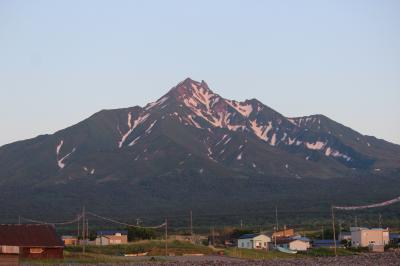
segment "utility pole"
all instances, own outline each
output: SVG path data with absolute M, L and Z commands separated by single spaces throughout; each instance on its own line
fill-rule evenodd
M 382 228 L 382 216 L 380 212 L 379 215 L 379 228 Z
M 355 227 L 358 227 L 358 220 L 356 215 L 355 218 Z
M 18 223 L 20 226 L 21 222 L 21 216 L 19 216 L 18 219 Z
M 193 221 L 192 210 L 190 210 L 190 231 L 191 239 L 193 237 Z M 193 239 L 190 240 L 194 241 L 193 240 Z
M 86 236 L 88 240 L 89 238 L 89 222 L 87 218 L 86 220 Z
M 279 231 L 278 216 L 278 212 L 277 205 L 275 209 L 276 224 L 276 231 Z
M 324 226 L 322 224 L 322 240 L 324 240 Z
M 79 213 L 77 216 L 77 236 L 79 242 L 80 230 L 80 224 Z
M 243 229 L 243 220 L 241 218 L 240 223 L 240 228 Z
M 82 213 L 82 242 L 83 240 L 82 251 L 84 255 L 85 252 L 85 246 L 86 242 L 85 231 L 85 206 L 83 206 Z
M 336 238 L 335 225 L 334 210 L 333 206 L 331 206 L 332 218 L 332 227 L 333 231 L 334 247 L 334 251 L 336 257 L 337 255 L 337 249 Z
M 168 240 L 167 242 L 168 238 L 168 220 L 166 217 L 165 222 L 165 256 L 168 256 Z
M 215 233 L 214 226 L 212 226 L 212 241 L 213 247 L 215 244 Z

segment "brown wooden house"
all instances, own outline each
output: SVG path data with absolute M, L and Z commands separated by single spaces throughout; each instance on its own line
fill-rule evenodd
M 287 229 L 285 228 L 284 230 L 275 232 L 272 234 L 272 238 L 280 238 L 291 237 L 295 235 L 294 229 Z
M 53 226 L 49 225 L 34 225 L 28 224 L 16 225 L 0 225 L 0 256 L 17 255 L 21 258 L 38 259 L 63 259 L 63 254 L 64 244 L 60 238 L 57 235 Z

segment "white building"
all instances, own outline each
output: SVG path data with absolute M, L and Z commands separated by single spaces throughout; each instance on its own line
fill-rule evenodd
M 96 246 L 97 245 L 112 245 L 127 244 L 128 242 L 128 236 L 127 238 L 128 232 L 126 231 L 109 230 L 107 231 L 98 231 L 97 233 L 97 237 L 95 241 Z
M 271 241 L 271 238 L 263 234 L 246 234 L 241 236 L 238 240 L 238 248 L 251 249 L 268 249 L 268 243 L 272 242 Z
M 303 238 L 295 239 L 291 238 L 287 238 L 285 239 L 281 239 L 277 240 L 277 245 L 283 248 L 284 248 L 296 251 L 306 251 L 311 247 L 310 242 L 307 238 Z
M 355 247 L 367 247 L 371 245 L 385 245 L 389 244 L 389 231 L 388 229 L 376 228 L 371 229 L 358 227 L 352 227 L 351 230 L 351 234 L 352 246 Z

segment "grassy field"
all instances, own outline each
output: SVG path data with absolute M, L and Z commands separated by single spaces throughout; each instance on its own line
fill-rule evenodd
M 66 251 L 64 251 L 64 259 L 62 260 L 53 259 L 39 260 L 22 260 L 22 265 L 43 265 L 66 264 L 92 264 L 111 263 L 120 264 L 128 262 L 127 258 L 122 257 L 118 257 L 109 255 L 98 254 L 88 253 L 84 254 Z
M 107 263 L 122 264 L 132 262 L 139 262 L 148 261 L 150 257 L 124 257 L 123 254 L 132 254 L 148 252 L 148 256 L 154 256 L 156 261 L 165 261 L 165 246 L 165 241 L 155 240 L 150 241 L 141 241 L 132 243 L 125 245 L 101 246 L 86 246 L 86 254 L 82 254 L 82 246 L 67 247 L 64 251 L 64 260 L 28 260 L 22 261 L 22 265 L 36 265 L 69 264 L 73 263 L 78 264 L 96 264 Z M 318 257 L 331 257 L 335 255 L 333 249 L 325 248 L 315 248 L 305 252 L 300 252 L 297 254 L 288 254 L 273 250 L 269 251 L 241 249 L 236 248 L 220 249 L 214 249 L 201 245 L 196 245 L 189 242 L 188 241 L 168 241 L 168 254 L 179 256 L 186 254 L 198 254 L 211 255 L 223 252 L 225 256 L 236 258 L 258 260 L 281 259 L 300 259 Z M 339 256 L 345 256 L 356 255 L 363 251 L 354 250 L 338 249 L 337 251 Z
M 334 250 L 329 248 L 314 248 L 309 250 L 305 252 L 299 252 L 296 254 L 291 254 L 283 253 L 275 250 L 267 251 L 269 252 L 258 250 L 253 250 L 243 249 L 232 248 L 224 250 L 227 256 L 248 259 L 290 259 L 312 257 L 331 257 L 335 256 Z M 347 256 L 360 254 L 360 252 L 355 250 L 350 250 L 339 248 L 341 249 L 337 249 L 337 256 Z
M 120 256 L 124 254 L 132 254 L 148 252 L 150 256 L 165 256 L 165 241 L 157 240 L 152 240 L 150 241 L 141 241 L 132 243 L 125 245 L 101 246 L 87 246 L 86 249 L 87 253 L 94 254 L 100 254 L 116 256 Z M 212 254 L 213 250 L 208 247 L 201 245 L 196 245 L 189 242 L 183 241 L 175 241 L 168 241 L 168 253 L 177 255 L 190 254 Z M 80 253 L 83 248 L 79 246 L 74 247 L 67 247 L 66 251 L 74 253 Z
M 132 254 L 148 252 L 148 256 L 156 256 L 156 260 L 161 261 L 165 260 L 161 258 L 157 258 L 157 256 L 165 256 L 165 241 L 153 240 L 151 241 L 141 241 L 132 243 L 125 245 L 99 246 L 86 246 L 86 253 L 82 255 L 82 247 L 78 246 L 66 247 L 64 251 L 64 260 L 23 260 L 21 265 L 38 265 L 67 264 L 71 263 L 86 264 L 112 263 L 119 264 L 125 263 L 133 261 L 137 262 L 144 261 L 148 261 L 149 257 L 136 258 L 128 257 L 124 257 L 123 254 Z M 202 254 L 209 255 L 214 252 L 211 248 L 201 245 L 197 245 L 183 241 L 168 241 L 168 254 L 173 255 L 180 256 L 184 254 Z
M 246 249 L 230 248 L 225 250 L 225 255 L 227 256 L 245 259 L 266 259 L 293 258 L 297 258 L 304 257 L 304 255 L 296 254 L 288 254 L 273 250 L 266 252 L 267 251 L 258 250 Z

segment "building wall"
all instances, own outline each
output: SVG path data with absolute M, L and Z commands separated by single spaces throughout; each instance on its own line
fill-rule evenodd
M 262 235 L 261 235 L 251 239 L 239 239 L 238 242 L 238 248 L 253 249 L 268 249 L 268 243 L 272 241 L 271 240 L 268 236 Z
M 116 244 L 127 244 L 128 240 L 126 235 L 122 235 L 120 236 L 109 236 L 110 241 L 109 242 L 111 245 Z
M 253 247 L 252 248 L 252 243 L 251 239 L 239 239 L 238 242 L 238 248 L 252 249 Z
M 302 251 L 306 251 L 309 247 L 310 249 L 310 244 L 307 242 L 305 242 L 300 240 L 296 240 L 289 243 L 289 249 L 293 250 Z
M 352 240 L 352 246 L 357 247 L 368 247 L 370 244 L 375 245 L 385 245 L 389 243 L 389 232 L 386 230 L 371 230 L 365 229 L 367 230 L 359 230 L 353 231 L 351 232 Z
M 97 237 L 95 241 L 96 245 L 109 245 L 109 239 L 104 236 L 100 236 L 102 237 Z
M 114 235 L 110 236 L 105 236 L 97 237 L 96 240 L 96 245 L 112 245 L 127 244 L 128 242 L 128 240 L 127 235 L 115 236 L 117 235 Z
M 278 231 L 274 233 L 273 233 L 272 237 L 274 238 L 275 237 L 280 238 L 278 237 L 283 237 L 294 236 L 294 229 L 285 229 L 287 230 Z
M 65 238 L 67 239 L 62 239 L 65 245 L 70 246 L 79 244 L 78 243 L 78 239 L 74 238 Z
M 18 266 L 19 264 L 19 256 L 16 254 L 0 254 L 0 266 Z
M 37 259 L 62 259 L 63 257 L 63 248 L 43 248 L 25 247 L 21 247 L 20 250 L 20 257 L 22 258 Z M 42 252 L 38 253 L 39 250 L 42 249 Z

